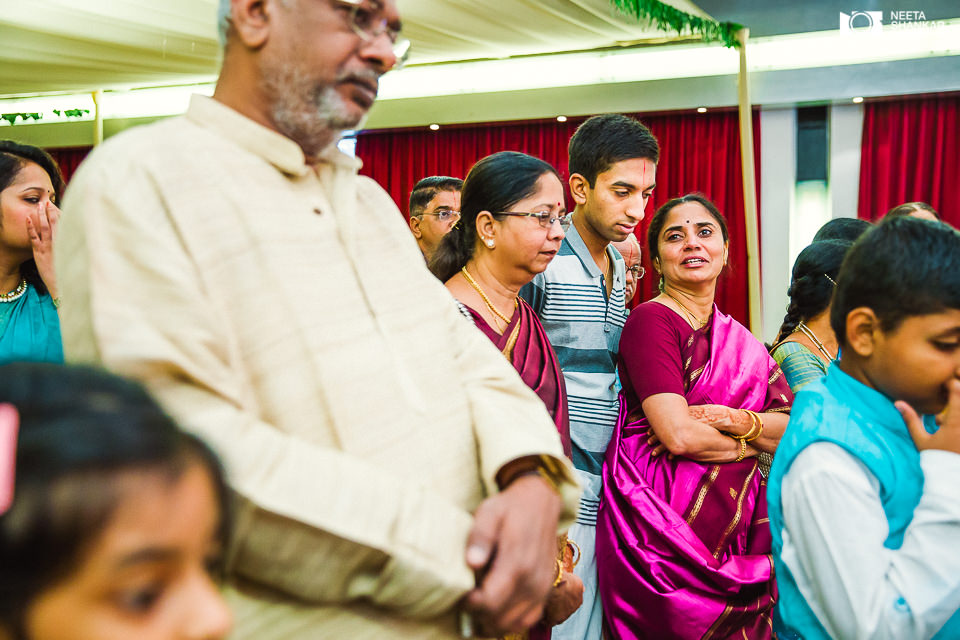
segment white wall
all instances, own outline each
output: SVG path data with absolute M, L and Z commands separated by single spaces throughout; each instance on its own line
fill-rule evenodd
M 790 233 L 796 175 L 796 143 L 797 117 L 795 108 L 763 109 L 761 113 L 761 171 L 762 181 L 760 194 L 761 204 L 761 285 L 763 302 L 762 325 L 762 334 L 765 340 L 770 341 L 774 339 L 782 321 L 788 301 L 787 291 L 792 265 L 790 257 Z
M 863 116 L 863 105 L 850 103 L 831 106 L 829 114 L 829 182 L 831 209 L 831 218 L 847 217 L 857 217 Z

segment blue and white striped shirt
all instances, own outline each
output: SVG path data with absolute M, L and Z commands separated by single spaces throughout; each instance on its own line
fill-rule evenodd
M 609 299 L 606 293 L 605 277 L 594 261 L 575 226 L 570 226 L 557 254 L 547 269 L 521 290 L 521 294 L 538 314 L 556 354 L 564 376 L 567 391 L 574 465 L 584 489 L 578 523 L 594 526 L 601 488 L 601 465 L 618 416 L 616 364 L 620 335 L 627 317 L 625 306 L 625 263 L 615 248 L 608 246 L 607 253 L 614 267 L 614 280 Z

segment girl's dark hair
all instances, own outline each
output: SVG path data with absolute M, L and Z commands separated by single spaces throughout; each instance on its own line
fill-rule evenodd
M 864 233 L 871 228 L 874 224 L 865 220 L 853 218 L 833 218 L 823 225 L 816 233 L 812 242 L 817 242 L 827 240 L 839 240 L 846 241 L 852 244 Z
M 831 309 L 831 324 L 841 347 L 846 346 L 846 323 L 848 314 L 857 307 L 871 308 L 878 318 L 883 332 L 895 331 L 906 317 L 936 313 L 949 309 L 960 309 L 960 233 L 942 223 L 902 216 L 884 219 L 859 239 L 847 253 L 837 279 L 838 284 Z
M 930 205 L 923 202 L 909 202 L 897 206 L 893 208 L 885 214 L 884 218 L 889 217 L 907 216 L 916 211 L 926 211 L 930 213 L 939 221 L 941 221 L 941 215 Z
M 479 213 L 485 211 L 493 213 L 507 211 L 518 202 L 535 194 L 540 177 L 549 173 L 559 178 L 557 171 L 548 163 L 540 159 L 520 152 L 505 151 L 492 154 L 478 161 L 470 170 L 463 184 L 461 192 L 461 218 L 451 231 L 444 236 L 429 265 L 431 272 L 442 282 L 446 282 L 464 267 L 473 255 L 477 241 L 476 220 Z M 503 216 L 493 216 L 503 220 Z
M 42 149 L 28 145 L 20 144 L 10 140 L 0 140 L 0 192 L 9 187 L 26 164 L 31 162 L 37 164 L 48 174 L 55 192 L 54 199 L 54 204 L 59 205 L 65 184 L 59 167 L 50 155 Z M 47 288 L 40 277 L 34 260 L 30 259 L 21 265 L 21 275 L 42 294 L 47 293 Z
M 729 234 L 725 218 L 711 201 L 702 194 L 698 193 L 693 193 L 671 199 L 662 205 L 655 213 L 648 228 L 647 237 L 649 255 L 651 261 L 659 257 L 658 241 L 668 215 L 672 209 L 681 204 L 692 202 L 696 202 L 702 205 L 716 221 L 720 229 L 725 243 L 729 241 Z
M 226 486 L 223 471 L 214 453 L 197 438 L 180 430 L 139 385 L 90 367 L 69 367 L 40 363 L 17 363 L 0 366 L 0 403 L 11 403 L 19 413 L 20 425 L 17 444 L 14 495 L 10 509 L 0 516 L 0 628 L 22 638 L 25 611 L 35 597 L 72 573 L 91 542 L 102 531 L 125 496 L 122 483 L 116 481 L 124 473 L 159 474 L 172 483 L 197 462 L 209 472 L 220 506 L 219 538 L 226 545 L 229 523 Z
M 774 344 L 777 344 L 795 331 L 799 322 L 809 319 L 823 312 L 830 304 L 842 262 L 852 243 L 840 240 L 825 240 L 811 243 L 798 256 L 793 267 L 791 281 L 788 291 L 790 299 L 786 314 Z

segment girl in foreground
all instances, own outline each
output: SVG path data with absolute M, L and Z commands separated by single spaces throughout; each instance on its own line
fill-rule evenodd
M 139 386 L 93 369 L 22 363 L 0 366 L 0 640 L 212 639 L 225 637 L 232 624 L 231 616 L 219 594 L 213 576 L 226 542 L 226 492 L 222 471 L 213 453 L 198 439 L 179 430 Z

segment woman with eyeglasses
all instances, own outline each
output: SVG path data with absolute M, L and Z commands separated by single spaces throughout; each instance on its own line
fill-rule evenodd
M 788 293 L 790 300 L 783 322 L 770 354 L 780 366 L 794 394 L 807 384 L 827 373 L 827 366 L 838 356 L 838 342 L 830 322 L 831 300 L 842 262 L 852 243 L 840 240 L 827 240 L 812 243 L 801 252 L 794 263 L 791 281 Z
M 624 327 L 619 347 L 619 372 L 622 383 L 621 411 L 603 468 L 603 495 L 598 515 L 597 548 L 599 582 L 606 628 L 617 638 L 728 638 L 769 639 L 775 592 L 762 465 L 758 456 L 773 453 L 787 424 L 792 395 L 776 363 L 749 330 L 717 309 L 714 302 L 717 282 L 728 260 L 727 222 L 713 204 L 699 193 L 670 200 L 657 210 L 648 228 L 648 249 L 654 269 L 662 276 L 659 296 L 634 308 Z
M 450 290 L 464 313 L 497 347 L 514 366 L 524 381 L 542 400 L 555 422 L 567 456 L 571 454 L 565 385 L 556 357 L 537 315 L 519 295 L 519 290 L 545 269 L 558 251 L 569 221 L 564 203 L 563 186 L 555 169 L 540 159 L 519 152 L 499 152 L 482 159 L 472 167 L 463 184 L 461 195 L 461 217 L 457 225 L 444 238 L 431 261 L 430 269 Z M 582 600 L 583 584 L 572 572 L 575 552 L 562 537 L 559 543 L 557 578 L 546 602 L 544 620 L 530 632 L 530 639 L 550 638 L 549 628 L 565 620 L 578 608 Z

